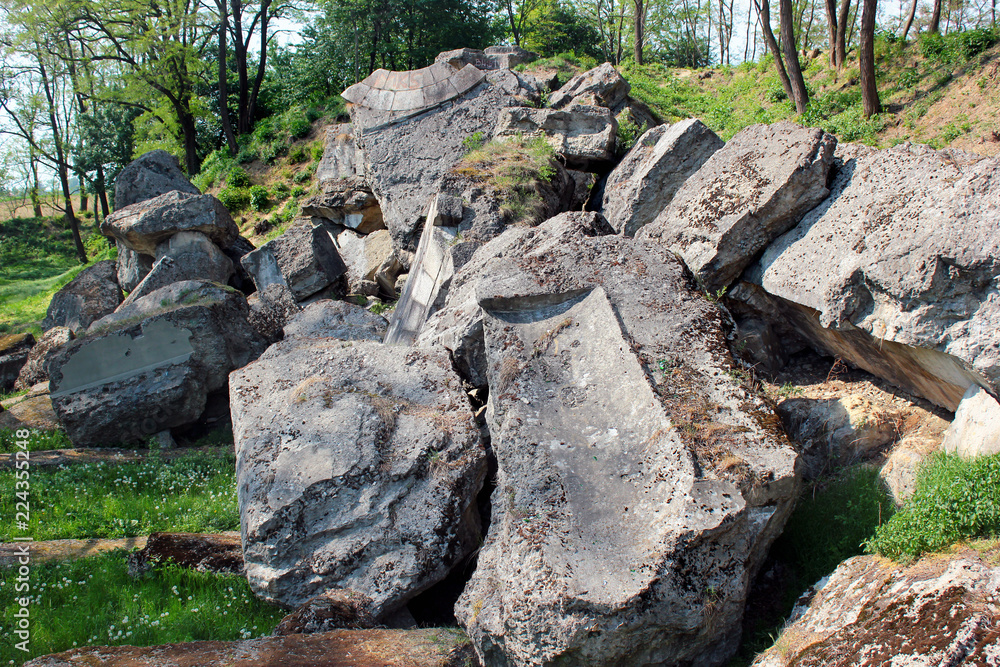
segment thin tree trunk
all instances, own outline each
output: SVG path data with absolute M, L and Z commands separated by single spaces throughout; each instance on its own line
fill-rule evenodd
M 779 8 L 781 31 L 781 39 L 786 67 L 792 91 L 797 113 L 804 113 L 808 104 L 808 96 L 801 71 L 795 39 L 793 10 L 791 0 L 780 0 Z
M 87 195 L 85 183 L 82 174 L 78 174 L 79 186 L 79 210 L 83 212 L 87 211 L 89 206 L 89 200 Z
M 942 5 L 941 0 L 934 0 L 934 2 L 931 19 L 928 28 L 928 32 L 933 33 L 939 33 Z
M 103 165 L 98 164 L 96 172 L 97 174 L 96 184 L 97 182 L 97 193 L 101 207 L 101 212 L 104 217 L 108 217 L 110 209 L 107 197 L 105 175 Z
M 862 14 L 859 55 L 860 77 L 864 115 L 867 118 L 882 111 L 877 88 L 874 59 L 874 35 L 877 7 L 877 0 L 864 0 Z
M 634 60 L 637 65 L 643 65 L 644 25 L 645 9 L 644 0 L 633 0 L 634 14 Z
M 228 30 L 228 8 L 225 0 L 217 0 L 217 6 L 220 15 L 218 57 L 219 61 L 218 87 L 219 91 L 219 110 L 224 134 L 231 155 L 236 156 L 239 150 L 232 126 L 228 107 L 227 54 L 226 42 Z
M 33 147 L 29 146 L 29 155 L 30 167 L 32 178 L 32 183 L 30 187 L 29 194 L 32 207 L 33 216 L 37 218 L 42 217 L 42 211 L 39 190 L 38 161 L 37 156 Z
M 829 53 L 830 65 L 836 67 L 837 63 L 836 53 L 837 35 L 837 0 L 825 0 L 825 7 L 828 21 L 829 39 Z
M 795 97 L 791 85 L 782 57 L 781 52 L 770 25 L 770 13 L 769 0 L 753 0 L 757 8 L 768 51 L 773 54 L 776 67 L 785 92 L 788 98 L 794 101 Z
M 850 0 L 841 0 L 840 6 L 838 11 L 836 49 L 836 66 L 839 71 L 842 68 L 846 59 L 846 40 L 848 25 L 850 5 Z
M 901 41 L 905 42 L 908 34 L 912 26 L 917 8 L 918 0 L 913 0 L 910 9 L 905 25 L 901 38 Z

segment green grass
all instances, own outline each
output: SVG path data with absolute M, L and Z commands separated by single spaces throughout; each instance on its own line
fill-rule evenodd
M 928 459 L 919 471 L 914 494 L 897 514 L 866 542 L 866 550 L 870 553 L 877 553 L 890 558 L 911 561 L 923 553 L 942 549 L 962 540 L 1000 536 L 1000 455 L 986 456 L 971 460 L 964 460 L 956 456 L 938 453 Z
M 73 448 L 72 444 L 64 431 L 57 430 L 50 432 L 46 431 L 32 430 L 27 438 L 27 451 L 37 451 Z M 0 429 L 0 453 L 10 453 L 23 450 L 16 444 L 22 439 L 17 436 L 17 431 L 10 429 Z
M 159 531 L 213 532 L 239 529 L 239 522 L 235 483 L 235 459 L 231 454 L 196 454 L 166 461 L 153 456 L 140 464 L 77 464 L 50 469 L 32 469 L 30 477 L 31 534 L 35 540 L 100 537 L 113 538 L 140 536 Z M 15 489 L 14 474 L 0 475 L 0 497 L 12 499 Z M 13 528 L 9 522 L 0 529 L 0 541 L 11 541 Z
M 173 565 L 162 566 L 136 579 L 129 577 L 124 552 L 114 552 L 82 560 L 33 564 L 31 568 L 30 651 L 25 654 L 14 647 L 13 623 L 18 606 L 14 596 L 14 570 L 0 570 L 0 633 L 5 637 L 0 646 L 0 664 L 20 664 L 36 656 L 89 645 L 146 645 L 203 640 L 235 640 L 268 635 L 286 613 L 253 597 L 245 577 L 196 572 Z

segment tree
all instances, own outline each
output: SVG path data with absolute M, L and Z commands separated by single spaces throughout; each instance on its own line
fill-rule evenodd
M 764 35 L 767 48 L 773 56 L 777 72 L 787 97 L 792 100 L 796 99 L 783 61 L 782 54 L 772 30 L 770 22 L 770 9 L 769 0 L 753 0 L 757 11 Z
M 557 0 L 544 0 L 537 7 L 530 23 L 530 29 L 522 36 L 522 47 L 546 57 L 552 56 L 567 52 L 574 52 L 579 55 L 586 55 L 596 59 L 602 57 L 599 48 L 600 36 L 596 30 L 578 10 L 570 3 Z
M 643 65 L 643 54 L 645 27 L 648 9 L 648 2 L 645 0 L 632 0 L 633 12 L 633 47 L 634 61 L 636 65 Z
M 785 63 L 796 109 L 799 114 L 804 113 L 808 104 L 808 95 L 804 82 L 798 58 L 798 52 L 793 25 L 792 0 L 779 0 L 780 11 L 781 39 Z M 779 54 L 775 54 L 777 60 Z
M 917 8 L 918 0 L 913 0 L 911 4 L 910 8 L 901 37 L 901 41 L 905 42 L 908 34 L 913 24 Z
M 510 34 L 516 45 L 521 46 L 523 37 L 529 28 L 530 17 L 541 3 L 543 0 L 501 0 L 500 9 L 507 15 Z
M 940 28 L 940 22 L 942 10 L 942 0 L 934 0 L 931 18 L 928 27 L 928 33 L 938 33 Z
M 583 13 L 599 35 L 599 49 L 603 60 L 615 65 L 621 63 L 624 54 L 627 17 L 626 4 L 627 0 L 588 0 L 580 5 Z
M 867 118 L 882 111 L 877 88 L 874 60 L 874 33 L 877 9 L 877 0 L 864 0 L 862 13 L 859 56 L 860 78 L 864 116 Z

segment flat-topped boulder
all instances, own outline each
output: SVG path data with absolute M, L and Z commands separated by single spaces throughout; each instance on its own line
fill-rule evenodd
M 486 456 L 467 398 L 444 350 L 426 351 L 368 341 L 309 336 L 302 332 L 272 346 L 259 360 L 233 373 L 229 383 L 237 458 L 237 486 L 247 577 L 257 596 L 293 608 L 332 587 L 355 591 L 371 600 L 368 613 L 381 620 L 404 606 L 413 597 L 438 582 L 478 546 L 479 522 L 475 500 L 486 473 Z
M 213 196 L 174 191 L 116 210 L 101 223 L 101 234 L 112 236 L 134 251 L 149 256 L 156 255 L 156 246 L 180 231 L 194 231 L 203 233 L 222 248 L 228 247 L 239 237 L 239 231 L 228 210 Z
M 115 180 L 115 208 L 120 209 L 174 191 L 197 195 L 199 191 L 188 179 L 181 169 L 177 158 L 165 151 L 157 149 L 144 154 L 125 167 Z
M 539 109 L 524 107 L 513 107 L 502 110 L 493 133 L 495 138 L 542 136 L 560 154 L 564 157 L 568 166 L 579 168 L 586 168 L 592 165 L 605 164 L 614 157 L 617 124 L 608 108 L 591 106 L 575 106 L 567 110 Z
M 43 331 L 56 327 L 67 327 L 76 333 L 86 329 L 95 321 L 115 311 L 123 301 L 124 296 L 117 281 L 118 277 L 117 268 L 114 262 L 107 260 L 96 263 L 80 272 L 73 280 L 62 288 L 52 297 L 42 324 Z
M 315 224 L 309 219 L 299 219 L 280 236 L 242 257 L 241 264 L 252 277 L 257 289 L 261 290 L 272 284 L 279 284 L 287 286 L 297 300 L 302 300 L 324 289 L 347 272 L 347 267 L 338 252 L 331 229 L 322 224 Z
M 549 97 L 549 106 L 554 109 L 560 109 L 575 103 L 594 104 L 612 109 L 619 107 L 626 99 L 631 89 L 631 84 L 609 63 L 603 63 L 597 67 L 575 76 Z

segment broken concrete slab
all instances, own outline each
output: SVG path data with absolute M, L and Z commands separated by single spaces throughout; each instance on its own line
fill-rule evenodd
M 334 124 L 327 128 L 324 137 L 324 151 L 314 176 L 324 189 L 329 181 L 335 181 L 340 179 L 363 175 L 359 170 L 362 163 L 354 139 L 353 129 L 350 123 Z
M 124 300 L 118 308 L 126 307 L 136 300 L 153 292 L 176 282 L 188 280 L 201 280 L 223 284 L 227 283 L 234 272 L 233 262 L 206 236 L 199 232 L 181 231 L 156 246 L 156 261 L 149 272 Z
M 362 177 L 349 177 L 326 182 L 322 193 L 304 200 L 301 207 L 301 216 L 320 218 L 333 224 L 349 228 L 361 234 L 368 234 L 385 228 L 381 209 L 374 195 Z
M 618 107 L 627 97 L 631 89 L 629 82 L 609 63 L 603 63 L 597 67 L 575 76 L 557 91 L 552 94 L 549 100 L 550 108 L 559 109 L 569 106 L 579 98 L 588 98 L 587 103 L 594 102 L 599 105 L 611 109 Z

